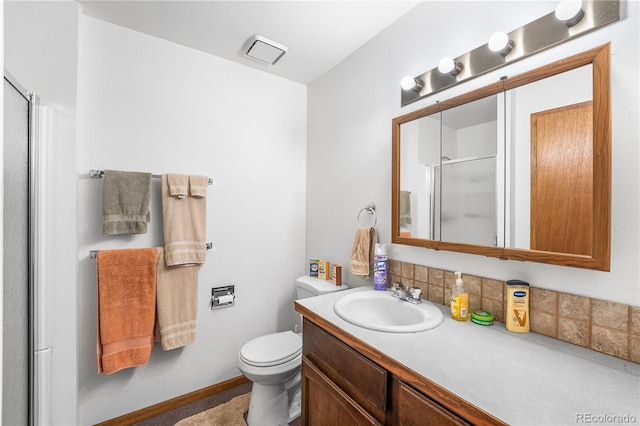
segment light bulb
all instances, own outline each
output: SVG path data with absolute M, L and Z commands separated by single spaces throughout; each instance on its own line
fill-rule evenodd
M 403 90 L 411 90 L 415 88 L 416 86 L 416 81 L 413 77 L 409 76 L 406 76 L 402 78 L 401 82 L 401 86 Z
M 439 62 L 438 67 L 439 72 L 444 73 L 449 73 L 455 69 L 455 63 L 452 58 L 448 57 L 444 57 L 446 58 L 442 58 Z
M 491 51 L 505 55 L 510 52 L 513 47 L 513 42 L 509 38 L 507 34 L 503 32 L 500 32 L 493 34 L 488 43 L 488 46 Z
M 447 57 L 443 57 L 439 62 L 438 67 L 439 72 L 445 74 L 449 74 L 453 76 L 457 76 L 461 71 L 464 66 L 460 63 L 455 61 L 451 58 Z
M 580 22 L 584 16 L 584 12 L 582 9 L 582 0 L 562 0 L 557 6 L 555 12 L 556 18 L 568 26 L 572 26 Z

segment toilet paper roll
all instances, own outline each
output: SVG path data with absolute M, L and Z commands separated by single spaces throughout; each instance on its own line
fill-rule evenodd
M 230 295 L 226 295 L 220 296 L 218 298 L 218 304 L 225 304 L 233 302 L 234 298 L 234 295 L 228 294 Z

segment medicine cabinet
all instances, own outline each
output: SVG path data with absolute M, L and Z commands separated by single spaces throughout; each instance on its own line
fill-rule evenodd
M 392 119 L 392 243 L 482 255 L 498 258 L 531 261 L 608 271 L 610 262 L 611 150 L 611 112 L 609 86 L 609 48 L 608 44 L 513 77 L 505 78 L 494 84 Z

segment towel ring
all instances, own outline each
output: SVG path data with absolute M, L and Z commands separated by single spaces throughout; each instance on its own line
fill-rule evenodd
M 357 223 L 358 227 L 359 227 L 363 226 L 360 224 L 360 218 L 361 214 L 365 211 L 370 214 L 373 214 L 374 220 L 373 228 L 374 226 L 375 228 L 377 221 L 377 217 L 375 209 L 375 203 L 371 202 L 360 210 L 358 213 L 357 218 Z

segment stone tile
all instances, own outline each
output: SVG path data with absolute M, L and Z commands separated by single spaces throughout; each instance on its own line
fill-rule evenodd
M 632 311 L 632 333 L 639 334 L 640 336 L 640 307 L 634 307 L 631 307 Z
M 557 321 L 557 316 L 555 315 L 539 311 L 537 312 L 530 312 L 530 330 L 537 333 L 546 335 L 552 337 L 557 337 L 556 325 Z
M 443 305 L 445 304 L 444 301 L 445 296 L 443 287 L 439 286 L 431 285 L 430 283 L 428 290 L 428 298 L 427 298 L 429 301 Z
M 559 299 L 558 306 L 558 314 L 563 317 L 570 318 L 575 320 L 586 321 L 590 321 L 590 305 L 591 299 L 587 297 L 579 296 L 563 293 L 558 294 Z
M 444 286 L 444 271 L 440 269 L 429 268 L 428 281 L 429 284 L 433 284 L 442 287 Z
M 483 298 L 488 298 L 496 300 L 503 301 L 504 299 L 504 289 L 505 285 L 504 282 L 496 280 L 483 278 L 482 281 L 482 294 Z
M 557 306 L 558 294 L 557 292 L 544 289 L 535 288 L 531 287 L 530 290 L 530 306 L 532 311 L 539 312 L 543 312 L 551 314 L 557 314 Z
M 400 261 L 391 259 L 389 262 L 389 272 L 391 275 L 400 276 L 402 275 L 402 262 Z
M 429 268 L 425 266 L 421 265 L 415 265 L 415 272 L 414 270 L 415 275 L 414 277 L 416 281 L 425 282 L 423 283 L 428 283 L 428 274 Z
M 592 304 L 592 324 L 622 331 L 629 331 L 629 305 L 596 299 Z
M 388 287 L 389 287 L 395 283 L 400 283 L 402 279 L 401 276 L 393 274 L 390 274 L 388 277 Z
M 463 277 L 464 286 L 470 295 L 474 295 L 481 296 L 482 292 L 482 280 L 480 277 L 469 275 L 464 275 L 463 273 L 462 279 Z
M 486 298 L 482 298 L 482 304 L 481 309 L 492 313 L 494 316 L 495 321 L 505 323 L 505 304 L 501 301 Z
M 591 349 L 620 358 L 625 359 L 629 359 L 629 342 L 628 333 L 619 330 L 608 328 L 593 324 L 591 331 Z
M 590 333 L 589 321 L 583 321 L 569 318 L 559 317 L 558 320 L 558 339 L 577 345 L 585 347 L 589 347 Z
M 455 283 L 456 279 L 455 273 L 450 271 L 445 271 L 444 274 L 444 287 L 450 290 Z
M 482 309 L 482 300 L 481 296 L 473 294 L 469 294 L 469 311 L 471 312 Z
M 414 264 L 405 262 L 403 262 L 402 265 L 402 276 L 405 278 L 409 278 L 413 280 L 414 278 L 414 271 L 415 269 Z
M 631 350 L 629 359 L 633 362 L 636 363 L 640 364 L 640 335 L 633 335 L 631 338 Z

